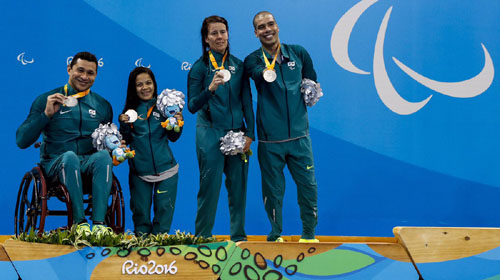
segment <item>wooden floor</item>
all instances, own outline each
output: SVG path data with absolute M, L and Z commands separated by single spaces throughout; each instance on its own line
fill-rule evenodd
M 138 268 L 152 263 L 165 264 L 176 263 L 176 279 L 240 279 L 249 273 L 261 279 L 266 275 L 282 276 L 288 279 L 314 279 L 320 276 L 324 279 L 338 279 L 340 275 L 344 279 L 430 279 L 485 280 L 500 279 L 500 228 L 400 227 L 394 227 L 394 237 L 317 236 L 321 243 L 299 243 L 300 236 L 283 236 L 285 243 L 266 242 L 266 236 L 248 236 L 248 241 L 235 243 L 230 241 L 228 235 L 216 236 L 221 242 L 210 245 L 192 246 L 183 245 L 167 247 L 135 248 L 120 255 L 119 248 L 84 248 L 80 251 L 70 246 L 36 244 L 9 240 L 11 236 L 0 236 L 0 273 L 18 274 L 22 279 L 38 279 L 37 271 L 50 270 L 56 278 L 76 276 L 74 271 L 86 271 L 85 275 L 91 275 L 90 279 L 129 279 L 129 275 L 125 275 L 127 261 L 135 264 L 129 267 L 134 279 L 152 279 L 150 275 L 140 275 Z M 176 249 L 179 253 L 173 254 Z

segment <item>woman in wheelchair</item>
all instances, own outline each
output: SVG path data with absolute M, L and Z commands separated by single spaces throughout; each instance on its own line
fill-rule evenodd
M 130 169 L 129 175 L 130 201 L 131 210 L 133 214 L 134 230 L 137 235 L 146 234 L 169 233 L 174 211 L 176 198 L 178 177 L 178 165 L 168 144 L 169 141 L 175 142 L 182 134 L 182 128 L 178 131 L 164 129 L 161 124 L 166 119 L 156 106 L 157 100 L 157 85 L 154 74 L 149 68 L 137 67 L 129 74 L 126 102 L 122 113 L 119 117 L 120 125 L 120 131 L 126 143 L 136 152 L 135 157 L 128 161 Z M 183 120 L 182 112 L 178 112 L 174 117 L 179 121 Z M 154 219 L 150 218 L 152 201 L 154 200 Z

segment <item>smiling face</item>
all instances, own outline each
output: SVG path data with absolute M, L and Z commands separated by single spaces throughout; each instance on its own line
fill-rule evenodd
M 264 13 L 255 17 L 254 21 L 254 25 L 255 29 L 254 31 L 256 36 L 260 41 L 263 46 L 267 49 L 271 50 L 275 50 L 279 42 L 279 28 L 272 14 L 268 13 Z
M 69 77 L 68 84 L 74 89 L 78 92 L 84 91 L 90 88 L 93 84 L 95 80 L 97 73 L 97 67 L 96 63 L 78 58 L 77 62 L 73 66 L 69 65 L 67 69 Z
M 228 34 L 227 29 L 225 24 L 218 22 L 214 22 L 216 23 L 210 23 L 208 26 L 208 33 L 206 36 L 205 41 L 209 46 L 211 50 L 216 51 L 220 53 L 224 53 L 228 45 Z
M 153 98 L 154 90 L 155 92 L 154 84 L 152 79 L 148 73 L 140 73 L 142 74 L 137 75 L 136 80 L 136 84 L 135 82 L 137 96 L 142 100 L 145 101 L 150 100 Z

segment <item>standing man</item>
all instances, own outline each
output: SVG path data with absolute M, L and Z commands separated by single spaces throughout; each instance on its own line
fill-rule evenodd
M 67 187 L 72 204 L 73 220 L 78 232 L 87 234 L 91 232 L 90 227 L 85 218 L 83 206 L 83 193 L 82 176 L 91 181 L 93 209 L 92 214 L 93 225 L 92 232 L 102 233 L 110 229 L 105 226 L 105 218 L 112 181 L 112 160 L 108 151 L 104 150 L 97 152 L 92 143 L 91 134 L 98 126 L 112 121 L 112 108 L 108 101 L 90 89 L 94 82 L 97 74 L 98 62 L 93 54 L 86 52 L 76 53 L 67 69 L 69 77 L 67 84 L 52 90 L 37 97 L 32 105 L 29 115 L 16 132 L 16 142 L 19 147 L 24 149 L 32 145 L 42 133 L 42 143 L 40 149 L 40 158 L 42 167 L 49 178 L 55 178 Z
M 253 22 L 255 34 L 263 46 L 247 56 L 244 63 L 246 71 L 254 81 L 258 94 L 257 114 L 258 150 L 258 158 L 261 170 L 263 199 L 266 212 L 273 228 L 267 238 L 268 241 L 284 242 L 280 236 L 282 231 L 282 210 L 285 187 L 285 181 L 283 170 L 286 164 L 297 186 L 298 199 L 303 227 L 300 242 L 319 242 L 315 237 L 315 228 L 317 224 L 317 186 L 315 175 L 311 141 L 308 130 L 309 126 L 306 105 L 300 90 L 302 79 L 306 78 L 316 81 L 316 75 L 310 56 L 302 46 L 281 44 L 279 38 L 279 28 L 272 13 L 263 11 L 254 16 Z

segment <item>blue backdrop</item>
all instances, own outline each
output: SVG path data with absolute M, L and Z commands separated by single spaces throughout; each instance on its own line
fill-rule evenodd
M 159 89 L 174 88 L 186 92 L 187 74 L 192 63 L 201 55 L 200 28 L 204 17 L 217 13 L 229 20 L 231 52 L 241 59 L 261 45 L 253 33 L 252 18 L 259 10 L 269 10 L 275 14 L 282 42 L 303 45 L 310 53 L 325 95 L 309 112 L 319 194 L 319 214 L 318 235 L 349 235 L 392 236 L 392 226 L 403 225 L 434 226 L 500 226 L 500 191 L 498 131 L 500 88 L 495 72 L 500 62 L 500 25 L 496 22 L 500 11 L 500 2 L 488 0 L 455 1 L 451 0 L 373 0 L 255 1 L 242 4 L 232 1 L 81 1 L 19 1 L 6 1 L 0 12 L 2 70 L 1 81 L 3 89 L 0 111 L 4 120 L 1 144 L 4 151 L 1 167 L 2 183 L 0 234 L 12 234 L 15 199 L 21 178 L 38 160 L 38 149 L 19 150 L 15 143 L 15 131 L 25 118 L 35 96 L 67 83 L 66 65 L 68 57 L 83 49 L 95 53 L 101 64 L 93 89 L 112 102 L 115 122 L 124 104 L 128 74 L 136 65 L 150 66 L 157 78 Z M 193 231 L 199 176 L 195 153 L 195 116 L 185 111 L 186 124 L 182 137 L 171 146 L 180 165 L 178 194 L 172 229 Z M 247 234 L 266 235 L 270 229 L 262 204 L 258 161 L 252 156 L 247 201 Z M 301 234 L 295 186 L 287 173 L 287 190 L 285 200 L 284 234 Z M 222 191 L 213 234 L 229 234 L 229 223 L 226 194 Z M 127 180 L 128 165 L 124 164 L 114 169 L 125 190 L 127 209 L 127 227 L 132 229 Z

